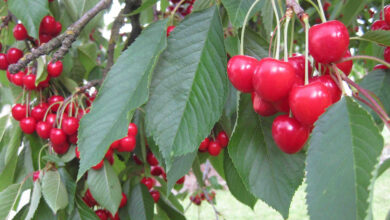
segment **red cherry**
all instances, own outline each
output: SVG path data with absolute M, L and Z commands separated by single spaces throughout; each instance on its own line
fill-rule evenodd
M 219 132 L 216 139 L 217 139 L 217 140 L 220 144 L 222 148 L 226 147 L 228 145 L 229 139 L 229 138 L 225 131 L 220 131 L 222 132 Z
M 71 135 L 77 132 L 79 127 L 79 120 L 77 118 L 71 117 L 66 117 L 68 118 L 64 118 L 62 124 L 62 128 L 65 134 L 70 135 Z
M 56 120 L 56 114 L 48 114 L 45 121 L 52 127 L 54 127 Z
M 46 34 L 53 35 L 57 33 L 56 22 L 54 18 L 55 17 L 49 16 L 45 16 L 42 20 L 40 26 L 40 32 Z
M 170 34 L 175 28 L 175 26 L 168 26 L 166 35 L 168 36 L 166 37 L 170 36 Z
M 201 152 L 203 152 L 207 151 L 210 141 L 210 140 L 207 136 L 200 144 L 199 149 L 197 149 Z
M 127 203 L 127 198 L 126 194 L 122 193 L 122 197 L 119 207 L 120 208 L 124 207 Z
M 353 61 L 351 60 L 349 61 L 348 61 L 336 64 L 337 68 L 341 70 L 347 76 L 349 75 L 352 69 L 353 63 Z M 334 72 L 331 66 L 322 64 L 321 67 L 321 73 L 324 74 L 330 74 L 330 72 Z M 348 49 L 346 53 L 343 57 L 344 58 L 352 57 L 351 56 L 351 54 Z M 315 62 L 316 69 L 319 70 L 319 66 L 318 62 Z M 333 71 L 330 71 L 331 70 Z
M 147 155 L 147 162 L 152 166 L 157 166 L 159 163 L 157 159 L 152 152 L 148 152 Z
M 277 111 L 271 103 L 263 100 L 261 97 L 254 92 L 252 94 L 252 102 L 254 111 L 258 114 L 262 116 L 270 116 L 276 113 L 277 113 Z
M 314 82 L 307 85 L 302 86 L 298 86 L 292 89 L 289 98 L 290 107 L 293 114 L 296 119 L 305 126 L 311 127 L 321 114 L 324 113 L 326 108 L 332 104 L 332 99 L 326 87 L 322 83 L 318 82 Z
M 13 81 L 13 74 L 11 74 L 7 69 L 6 71 L 6 75 L 7 79 L 11 82 Z
M 252 82 L 252 77 L 253 79 L 254 72 L 258 63 L 257 59 L 253 58 L 253 57 L 241 55 L 236 55 L 238 56 L 233 56 L 228 62 L 227 69 L 227 73 L 230 81 L 234 87 L 238 90 L 242 92 L 249 93 L 253 91 L 254 89 Z
M 280 115 L 274 119 L 272 126 L 272 135 L 278 147 L 285 153 L 292 154 L 296 153 L 301 150 L 309 136 L 309 131 L 295 119 L 291 118 L 287 115 Z
M 107 211 L 100 209 L 98 210 L 96 210 L 95 213 L 99 218 L 101 220 L 108 220 L 109 218 L 109 213 Z
M 91 193 L 89 189 L 87 189 L 87 191 L 85 193 L 84 197 L 82 198 L 86 204 L 90 207 L 92 207 L 96 205 L 97 205 L 97 203 Z
M 52 143 L 53 150 L 58 154 L 64 154 L 68 151 L 70 146 L 68 142 L 65 141 L 64 143 L 60 144 L 56 144 Z
M 110 149 L 115 150 L 113 149 L 118 149 L 120 146 L 120 140 L 122 139 L 120 139 L 115 141 L 110 145 Z
M 162 168 L 159 166 L 153 166 L 151 169 L 151 174 L 154 176 L 160 176 L 163 172 Z
M 185 180 L 185 176 L 182 177 L 178 180 L 177 180 L 176 184 L 183 184 Z
M 28 117 L 21 119 L 19 123 L 22 131 L 27 134 L 31 134 L 34 133 L 36 126 L 36 120 L 32 117 Z
M 390 47 L 386 47 L 386 49 L 384 51 L 384 57 L 385 61 L 390 63 Z M 390 9 L 390 6 L 389 7 Z
M 72 144 L 77 144 L 78 139 L 77 135 L 79 134 L 76 133 L 74 134 L 73 134 L 69 136 L 68 137 L 68 141 Z
M 17 105 L 13 106 L 11 112 L 14 119 L 18 121 L 22 120 L 25 116 L 26 117 L 27 112 L 27 108 L 26 105 L 19 104 L 15 104 Z
M 75 152 L 76 158 L 80 159 L 80 152 L 77 146 L 75 148 Z
M 280 100 L 287 97 L 295 81 L 295 71 L 291 64 L 289 63 L 270 58 L 265 58 L 260 61 L 253 77 L 253 83 L 255 91 L 260 97 L 266 101 L 273 102 Z
M 145 185 L 148 189 L 149 190 L 153 187 L 155 183 L 153 178 L 149 177 L 144 177 L 141 179 L 141 183 Z
M 67 142 L 67 137 L 65 133 L 62 129 L 56 128 L 52 128 L 50 134 L 50 140 L 53 144 L 58 145 L 60 145 L 66 142 Z
M 139 165 L 142 165 L 143 163 L 134 153 L 132 157 L 134 161 L 134 162 Z
M 92 167 L 92 169 L 97 170 L 101 169 L 102 168 L 104 164 L 104 160 L 101 161 L 96 165 Z
M 39 169 L 38 171 L 33 172 L 33 182 L 34 182 L 39 179 L 40 173 Z
M 45 88 L 49 86 L 50 76 L 48 75 L 45 80 L 40 82 L 38 85 L 38 89 L 40 89 Z
M 208 151 L 210 155 L 214 156 L 218 156 L 222 148 L 219 142 L 217 141 L 211 141 L 210 145 L 209 143 Z
M 390 5 L 386 5 L 388 6 L 385 6 L 383 10 L 384 12 L 384 19 L 389 26 L 390 26 Z
M 38 105 L 33 108 L 32 108 L 31 112 L 31 116 L 35 118 L 37 122 L 38 121 L 42 121 L 44 117 L 47 110 L 48 109 L 44 107 L 46 106 Z
M 136 136 L 138 131 L 137 126 L 135 123 L 130 123 L 128 127 L 128 136 Z
M 57 112 L 58 109 L 60 105 L 64 100 L 64 97 L 58 95 L 54 95 L 50 97 L 49 96 L 48 103 L 48 104 L 53 106 L 51 108 L 52 111 Z M 55 104 L 53 103 L 56 103 L 57 102 L 61 102 L 59 103 L 57 104 Z
M 28 74 L 30 75 L 25 75 L 23 78 L 23 83 L 24 87 L 28 90 L 33 90 L 37 89 L 36 84 L 35 86 L 36 76 L 33 74 Z
M 48 42 L 53 38 L 51 35 L 45 34 L 40 34 L 39 37 L 40 45 Z
M 294 69 L 295 70 L 295 74 L 298 75 L 303 81 L 305 78 L 305 57 L 302 55 L 296 55 L 288 58 L 288 63 L 290 63 Z M 308 69 L 309 77 L 312 75 L 312 69 L 310 61 L 309 61 L 308 65 Z
M 56 33 L 52 36 L 56 36 L 61 33 L 62 29 L 62 24 L 61 23 L 57 21 L 56 24 Z
M 319 82 L 323 84 L 327 89 L 331 98 L 333 104 L 334 103 L 341 99 L 341 91 L 334 80 L 333 80 L 331 76 L 327 75 L 322 75 L 324 76 L 317 76 L 310 79 L 310 82 Z
M 384 69 L 388 69 L 388 67 L 382 64 L 377 64 L 379 65 L 374 66 L 373 70 Z
M 54 78 L 60 76 L 63 70 L 63 65 L 61 61 L 58 61 L 54 63 L 50 62 L 47 67 L 48 75 Z
M 371 30 L 390 30 L 390 25 L 389 25 L 383 20 L 376 20 L 376 22 L 375 20 L 371 26 Z
M 25 73 L 22 71 L 21 71 L 17 73 L 12 75 L 12 81 L 15 85 L 19 86 L 23 86 L 23 80 L 25 76 Z
M 347 50 L 349 45 L 349 35 L 348 30 L 342 22 L 335 20 L 331 21 L 328 21 L 324 23 L 312 26 L 309 30 L 309 52 L 317 62 L 328 64 L 327 63 L 335 62 L 341 59 Z
M 17 62 L 18 62 L 19 59 L 23 57 L 23 51 L 20 50 L 16 48 L 10 48 L 7 53 L 7 60 L 9 64 L 13 64 Z
M 155 203 L 157 203 L 158 202 L 160 198 L 160 194 L 159 191 L 153 190 L 151 191 L 150 192 L 150 193 Z
M 0 69 L 3 70 L 7 70 L 9 64 L 8 63 L 7 57 L 6 54 L 2 53 L 0 53 Z
M 134 136 L 128 136 L 121 139 L 120 140 L 119 148 L 117 150 L 120 152 L 130 152 L 134 150 L 136 145 L 136 140 Z
M 39 137 L 41 137 L 43 139 L 48 139 L 50 136 L 50 132 L 52 128 L 53 127 L 49 124 L 51 123 L 41 121 L 39 122 L 38 122 L 36 127 L 36 131 Z
M 13 30 L 13 34 L 16 40 L 20 41 L 24 40 L 28 38 L 28 34 L 26 29 L 23 24 L 17 24 L 14 28 Z

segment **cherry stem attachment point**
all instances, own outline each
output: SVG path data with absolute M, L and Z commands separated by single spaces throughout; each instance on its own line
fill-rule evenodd
M 255 6 L 260 0 L 256 0 L 250 7 L 245 17 L 243 25 L 241 32 L 241 36 L 240 49 L 240 55 L 244 55 L 244 38 L 246 26 L 249 19 L 249 17 L 252 11 Z
M 279 60 L 279 56 L 280 50 L 279 51 L 280 43 L 280 28 L 279 15 L 276 7 L 275 0 L 271 0 L 272 5 L 277 22 L 278 20 L 277 25 L 277 39 L 276 50 L 275 59 Z

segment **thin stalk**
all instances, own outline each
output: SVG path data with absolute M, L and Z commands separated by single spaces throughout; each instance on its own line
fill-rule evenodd
M 276 50 L 275 59 L 279 60 L 279 54 L 280 50 L 279 52 L 280 42 L 280 22 L 277 22 L 277 39 Z M 279 15 L 276 7 L 275 0 L 271 0 L 271 1 L 273 8 L 275 16 L 277 21 L 279 21 Z
M 292 17 L 291 26 L 290 40 L 290 44 L 289 55 L 292 56 L 293 50 L 294 41 L 294 37 L 295 21 L 295 16 Z
M 303 20 L 305 24 L 305 84 L 306 86 L 309 82 L 309 63 L 309 57 L 308 59 L 309 53 L 308 55 L 309 47 L 309 42 L 308 44 L 309 38 L 308 34 L 309 32 L 309 21 L 308 16 L 304 16 Z
M 321 16 L 321 12 L 317 5 L 312 1 L 310 0 L 305 0 L 312 5 L 320 16 Z
M 348 58 L 343 58 L 335 64 L 340 63 L 352 60 L 357 60 L 361 59 L 366 60 L 370 60 L 375 61 L 386 66 L 386 67 L 390 68 L 390 63 L 387 62 L 376 57 L 364 55 L 355 55 L 357 56 L 346 57 Z
M 288 62 L 288 26 L 291 19 L 292 12 L 290 8 L 288 10 L 287 8 L 286 15 L 286 21 L 284 25 L 284 61 L 287 62 Z
M 322 23 L 326 22 L 326 18 L 325 15 L 321 1 L 322 0 L 317 0 L 321 14 L 320 12 L 320 16 Z
M 338 83 L 339 81 L 339 86 L 341 90 L 343 95 L 347 94 L 346 93 L 345 89 L 342 83 L 342 79 L 341 78 L 340 73 L 336 65 L 333 64 L 332 67 L 333 71 L 336 76 Z
M 245 17 L 243 25 L 241 32 L 241 36 L 240 49 L 240 55 L 244 55 L 244 38 L 246 26 L 247 23 L 251 12 L 255 6 L 260 0 L 256 0 L 250 7 Z
M 39 172 L 41 169 L 41 156 L 43 149 L 44 149 L 50 145 L 46 144 L 43 146 L 42 146 L 39 152 L 38 157 L 38 162 Z
M 187 0 L 181 0 L 176 6 L 172 12 L 170 18 L 170 22 L 173 26 L 174 15 L 175 17 L 176 12 L 180 6 L 182 4 Z

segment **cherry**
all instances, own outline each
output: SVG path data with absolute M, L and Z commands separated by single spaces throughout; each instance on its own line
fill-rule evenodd
M 85 193 L 84 197 L 82 198 L 86 204 L 90 207 L 92 207 L 98 204 L 92 195 L 89 189 L 87 189 L 87 191 Z
M 107 211 L 100 209 L 98 210 L 96 210 L 95 213 L 99 218 L 101 220 L 108 220 L 109 218 L 109 213 Z
M 77 135 L 79 134 L 76 133 L 74 134 L 73 134 L 69 136 L 68 137 L 68 141 L 72 144 L 77 144 L 78 139 Z
M 39 37 L 40 44 L 43 44 L 49 42 L 53 37 L 51 35 L 45 34 L 40 34 Z
M 278 147 L 285 153 L 292 154 L 296 153 L 302 149 L 308 138 L 309 134 L 309 130 L 302 125 L 295 119 L 291 118 L 287 115 L 280 115 L 275 118 L 272 125 L 272 135 Z
M 39 169 L 38 171 L 33 172 L 33 182 L 34 182 L 39 179 L 40 173 Z
M 144 163 L 134 154 L 133 153 L 132 157 L 135 163 L 139 165 L 142 165 Z
M 327 64 L 328 63 L 335 62 L 341 59 L 347 50 L 349 43 L 349 35 L 348 30 L 342 22 L 335 20 L 331 21 L 328 21 L 324 23 L 312 26 L 309 30 L 309 51 L 315 60 L 321 63 Z
M 24 40 L 28 38 L 28 34 L 26 29 L 23 24 L 18 24 L 14 27 L 13 32 L 13 36 L 14 34 L 15 39 L 20 41 Z
M 229 139 L 229 138 L 225 131 L 220 131 L 222 132 L 219 132 L 216 139 L 217 139 L 217 140 L 220 144 L 222 148 L 226 147 L 228 145 Z
M 341 99 L 341 91 L 334 80 L 332 78 L 330 75 L 325 75 L 321 76 L 312 77 L 309 82 L 321 82 L 327 89 L 331 98 L 333 104 L 334 103 Z
M 54 63 L 50 62 L 47 67 L 48 75 L 54 78 L 60 76 L 63 70 L 63 65 L 61 61 L 58 61 Z
M 50 123 L 41 121 L 37 123 L 36 127 L 36 131 L 39 137 L 41 137 L 43 139 L 48 139 L 50 137 L 50 133 L 52 126 L 51 127 Z
M 353 61 L 351 60 L 349 61 L 348 61 L 336 64 L 337 68 L 341 70 L 347 76 L 349 75 L 352 69 L 353 63 Z M 330 74 L 330 72 L 334 72 L 331 66 L 327 65 L 321 65 L 321 73 L 324 74 Z M 351 54 L 348 49 L 343 57 L 344 58 L 352 57 L 351 56 Z M 320 71 L 319 69 L 320 69 L 318 62 L 315 62 L 316 69 Z
M 128 136 L 121 139 L 120 140 L 119 148 L 116 149 L 120 152 L 130 152 L 134 150 L 136 145 L 136 140 L 134 136 Z
M 35 84 L 36 78 L 37 77 L 33 74 L 28 74 L 23 77 L 23 83 L 24 87 L 28 90 L 35 90 L 37 88 Z
M 77 146 L 75 148 L 75 154 L 77 159 L 80 159 L 80 152 Z
M 153 187 L 155 183 L 154 184 L 154 179 L 149 177 L 144 177 L 141 179 L 141 183 L 145 185 L 148 189 L 149 190 Z
M 62 129 L 56 128 L 52 128 L 50 134 L 50 140 L 53 144 L 58 145 L 60 145 L 66 142 L 67 142 L 67 137 L 65 133 Z
M 159 166 L 153 166 L 151 169 L 151 175 L 156 176 L 160 176 L 163 172 L 162 168 Z
M 25 73 L 22 71 L 21 71 L 17 73 L 12 75 L 12 81 L 15 85 L 19 86 L 23 86 L 23 80 L 25 76 Z
M 25 116 L 26 117 L 27 112 L 27 108 L 26 105 L 19 104 L 15 104 L 17 105 L 13 106 L 11 112 L 14 119 L 18 121 L 22 120 Z
M 390 63 L 390 47 L 386 47 L 386 49 L 384 51 L 384 57 L 385 61 Z M 390 6 L 388 7 L 390 8 Z M 390 9 L 388 10 L 390 11 Z
M 213 156 L 218 156 L 222 148 L 219 142 L 217 141 L 211 141 L 209 145 L 208 150 L 209 154 Z
M 168 26 L 166 35 L 168 36 L 166 37 L 170 36 L 170 34 L 175 28 L 175 26 Z
M 253 83 L 255 91 L 262 99 L 266 101 L 273 102 L 280 100 L 287 97 L 295 81 L 295 71 L 291 64 L 286 62 L 277 60 L 272 58 L 265 58 L 260 61 L 253 77 Z
M 178 180 L 177 180 L 176 184 L 183 184 L 185 180 L 185 176 L 182 177 Z
M 31 112 L 31 116 L 37 120 L 35 121 L 42 121 L 44 117 L 47 110 L 47 107 L 44 105 L 40 105 L 42 104 L 38 105 L 33 108 L 32 108 Z
M 96 170 L 100 170 L 103 166 L 104 164 L 104 160 L 101 160 L 98 164 L 92 167 L 92 169 Z
M 56 104 L 53 103 L 59 102 L 63 103 L 62 102 L 64 101 L 64 97 L 58 95 L 54 95 L 50 97 L 49 96 L 48 103 L 50 106 L 51 104 L 52 106 L 51 109 L 52 111 L 56 112 L 58 109 L 60 105 L 60 103 Z M 54 104 L 53 106 L 52 104 Z
M 253 91 L 254 89 L 252 81 L 253 75 L 255 70 L 258 63 L 257 59 L 254 58 L 249 56 L 241 55 L 237 55 L 235 56 L 234 56 L 228 61 L 227 70 L 228 77 L 233 86 L 238 90 L 245 93 L 249 93 Z
M 262 116 L 270 116 L 276 113 L 277 113 L 277 111 L 271 103 L 263 100 L 261 97 L 254 92 L 252 94 L 252 103 L 254 111 L 258 114 Z
M 390 26 L 390 5 L 386 5 L 388 6 L 385 6 L 383 10 L 384 12 L 384 19 L 389 26 Z
M 147 154 L 147 158 L 146 158 L 148 163 L 152 166 L 157 166 L 159 163 L 157 159 L 152 152 L 148 152 Z
M 54 18 L 54 17 L 48 15 L 43 18 L 40 25 L 40 32 L 44 34 L 55 35 L 57 33 L 56 22 Z
M 79 127 L 79 120 L 77 118 L 71 117 L 66 117 L 65 119 L 64 117 L 62 124 L 62 128 L 65 134 L 70 135 L 76 133 Z
M 54 127 L 56 120 L 56 114 L 49 114 L 46 116 L 46 120 L 45 121 L 52 127 Z
M 61 33 L 62 29 L 62 24 L 61 23 L 57 21 L 56 24 L 56 33 L 53 35 L 56 36 Z
M 22 56 L 23 58 L 23 51 L 20 50 L 16 48 L 10 48 L 7 53 L 7 60 L 9 64 L 13 64 L 17 62 L 18 62 L 18 61 Z
M 295 70 L 295 74 L 301 78 L 303 81 L 305 77 L 305 57 L 302 55 L 293 55 L 293 56 L 288 58 L 288 63 L 290 63 L 294 69 Z M 308 66 L 308 68 L 309 78 L 312 74 L 312 69 L 310 61 L 309 60 Z
M 384 69 L 388 69 L 388 67 L 382 64 L 376 64 L 378 65 L 374 66 L 373 70 Z
M 6 71 L 6 75 L 7 79 L 11 82 L 13 81 L 13 74 L 11 74 L 7 69 Z
M 376 22 L 375 20 L 371 26 L 371 30 L 390 30 L 390 25 L 388 25 L 386 21 L 382 20 L 376 20 Z
M 311 127 L 321 114 L 324 113 L 326 108 L 332 104 L 332 98 L 327 89 L 322 83 L 318 82 L 314 82 L 307 85 L 302 86 L 298 86 L 292 89 L 289 99 L 290 107 L 293 114 L 296 119 L 305 126 Z
M 38 89 L 45 88 L 49 86 L 50 76 L 48 75 L 45 80 L 40 82 L 38 85 Z
M 136 136 L 138 131 L 137 126 L 135 123 L 130 123 L 128 127 L 128 136 Z
M 36 126 L 36 120 L 32 117 L 28 117 L 21 119 L 19 123 L 22 131 L 27 134 L 31 134 L 34 133 Z
M 58 154 L 65 154 L 68 150 L 70 146 L 69 143 L 65 141 L 64 143 L 60 144 L 56 144 L 52 143 L 53 150 Z
M 151 190 L 153 191 L 150 191 L 150 193 L 155 203 L 157 203 L 158 202 L 160 198 L 160 194 L 159 191 L 155 190 Z
M 120 140 L 122 139 L 120 139 L 115 141 L 110 145 L 110 149 L 115 150 L 113 149 L 118 149 L 120 146 Z
M 197 149 L 201 152 L 203 152 L 207 151 L 210 141 L 210 140 L 207 136 L 200 144 L 199 149 Z
M 127 203 L 127 198 L 126 194 L 122 193 L 122 197 L 119 207 L 120 208 L 124 207 Z
M 76 109 L 78 105 L 76 104 L 74 103 L 76 102 L 72 102 L 68 104 L 67 104 L 65 108 L 65 113 L 70 113 L 74 114 L 76 111 Z
M 8 63 L 7 57 L 6 54 L 2 53 L 0 53 L 0 69 L 3 70 L 7 70 L 9 64 Z

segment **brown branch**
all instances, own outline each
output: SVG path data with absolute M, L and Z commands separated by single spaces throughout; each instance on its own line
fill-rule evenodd
M 8 70 L 12 73 L 18 72 L 23 69 L 32 61 L 43 55 L 49 54 L 52 51 L 60 47 L 62 47 L 54 54 L 52 62 L 56 61 L 64 56 L 71 46 L 81 31 L 90 20 L 95 17 L 98 13 L 107 8 L 108 8 L 112 1 L 113 0 L 100 0 L 95 6 L 88 11 L 77 21 L 69 27 L 66 31 L 55 38 L 35 49 L 32 49 L 31 53 L 26 54 L 15 64 L 10 65 Z
M 141 33 L 142 31 L 142 27 L 140 23 L 140 15 L 139 13 L 131 16 L 130 15 L 132 30 L 128 35 L 127 41 L 125 43 L 123 50 L 126 50 L 135 40 Z M 142 1 L 140 0 L 131 0 L 132 3 L 131 8 L 132 11 L 135 10 L 141 6 Z
M 9 12 L 7 13 L 9 14 L 3 17 L 2 17 L 1 21 L 2 19 L 2 23 L 0 25 L 0 32 L 3 28 L 7 27 L 9 22 L 12 21 L 13 18 L 13 14 Z
M 286 0 L 286 4 L 287 8 L 292 8 L 295 14 L 296 14 L 300 19 L 302 15 L 306 13 L 305 12 L 296 0 Z

